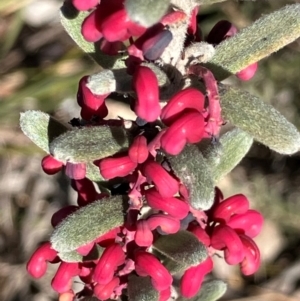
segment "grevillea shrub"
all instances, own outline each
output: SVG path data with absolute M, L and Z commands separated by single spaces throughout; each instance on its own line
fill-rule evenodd
M 81 116 L 72 120 L 72 128 L 68 129 L 47 114 L 37 111 L 28 111 L 21 114 L 21 128 L 30 139 L 47 153 L 42 162 L 42 168 L 48 174 L 63 172 L 69 177 L 73 188 L 78 193 L 78 205 L 65 207 L 54 214 L 51 221 L 54 229 L 49 241 L 45 242 L 34 252 L 27 265 L 28 274 L 38 279 L 46 273 L 48 264 L 59 263 L 51 284 L 61 300 L 124 300 L 137 301 L 187 300 L 211 301 L 218 299 L 226 291 L 226 283 L 206 276 L 213 270 L 213 258 L 218 250 L 228 265 L 238 265 L 243 275 L 251 275 L 260 268 L 260 252 L 253 238 L 260 234 L 264 217 L 257 211 L 252 209 L 246 196 L 240 194 L 224 197 L 217 187 L 218 181 L 235 167 L 246 154 L 255 140 L 282 154 L 293 154 L 300 148 L 300 135 L 296 128 L 272 107 L 249 93 L 224 84 L 222 80 L 233 74 L 242 80 L 248 80 L 256 73 L 258 61 L 300 37 L 300 4 L 289 5 L 269 15 L 265 15 L 247 28 L 239 30 L 228 21 L 221 20 L 203 38 L 196 17 L 202 4 L 212 4 L 223 0 L 171 0 L 167 1 L 135 0 L 72 0 L 65 3 L 61 10 L 61 23 L 74 41 L 102 67 L 99 73 L 85 76 L 79 80 L 77 99 Z M 105 101 L 111 93 L 127 96 L 123 100 L 136 114 L 136 120 L 107 120 L 108 109 Z M 82 291 L 73 291 L 72 284 L 75 278 L 82 283 Z M 221 135 L 220 131 L 225 123 L 231 123 L 232 129 Z

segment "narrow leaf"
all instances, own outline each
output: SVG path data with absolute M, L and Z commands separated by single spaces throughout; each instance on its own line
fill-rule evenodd
M 35 111 L 31 110 L 20 114 L 20 126 L 24 134 L 30 139 L 39 147 L 48 153 L 50 152 L 49 147 L 50 144 L 53 140 L 55 138 L 67 131 L 67 128 L 49 115 L 40 111 Z
M 207 210 L 212 206 L 214 199 L 214 183 L 211 171 L 209 166 L 202 154 L 196 145 L 187 145 L 183 151 L 179 155 L 175 156 L 167 156 L 173 170 L 177 177 L 181 179 L 182 183 L 186 186 L 189 192 L 189 202 L 192 207 L 196 209 Z
M 224 176 L 229 173 L 232 169 L 238 165 L 238 164 L 248 152 L 253 142 L 253 138 L 247 133 L 241 130 L 242 129 L 235 128 L 222 135 L 218 143 L 212 143 L 205 149 L 205 153 L 204 155 L 210 166 L 215 183 L 216 183 Z
M 175 270 L 179 272 L 177 266 L 181 271 L 185 270 L 189 267 L 194 266 L 204 261 L 208 256 L 206 247 L 191 233 L 187 231 L 179 231 L 178 233 L 159 237 L 153 245 L 153 249 L 157 251 L 167 258 L 173 262 L 166 263 L 166 267 L 171 273 Z
M 71 130 L 53 140 L 50 145 L 50 152 L 58 161 L 65 162 L 77 163 L 81 162 L 86 163 L 112 155 L 128 147 L 128 141 L 129 137 L 126 133 L 124 128 L 119 126 L 110 127 L 104 126 L 94 126 L 90 127 L 85 127 Z
M 104 68 L 111 68 L 116 69 L 125 67 L 124 59 L 124 55 L 116 56 L 112 56 L 104 54 L 100 49 L 98 43 L 92 43 L 85 41 L 81 33 L 81 26 L 83 21 L 89 14 L 89 12 L 79 12 L 72 6 L 71 1 L 65 1 L 61 9 L 61 22 L 63 26 L 67 32 L 70 36 L 81 49 L 95 60 L 98 64 Z
M 139 277 L 132 274 L 129 276 L 128 287 L 128 295 L 129 301 L 158 301 L 159 299 L 159 291 L 155 290 L 151 282 L 151 278 L 149 277 Z
M 124 213 L 127 209 L 124 209 L 123 201 L 121 196 L 116 196 L 109 198 L 94 202 L 81 208 L 62 221 L 55 229 L 50 239 L 52 246 L 52 248 L 59 252 L 67 252 L 75 250 L 79 247 L 88 243 L 103 235 L 112 229 L 123 224 L 124 220 Z
M 167 11 L 171 0 L 158 1 L 148 0 L 125 0 L 125 6 L 126 10 L 131 20 L 145 27 L 149 27 L 153 25 L 159 21 Z
M 221 80 L 225 78 L 230 74 L 234 74 L 242 70 L 248 66 L 264 58 L 277 51 L 283 47 L 297 39 L 300 35 L 300 4 L 294 4 L 292 5 L 288 5 L 283 8 L 268 15 L 263 16 L 250 26 L 242 30 L 234 36 L 224 41 L 216 47 L 216 52 L 212 60 L 209 62 L 212 68 L 217 79 Z
M 234 125 L 248 133 L 256 140 L 267 146 L 271 149 L 282 154 L 292 154 L 298 151 L 300 147 L 300 134 L 294 125 L 289 122 L 276 110 L 270 105 L 266 104 L 257 97 L 252 95 L 248 92 L 220 84 L 219 88 L 222 111 L 224 120 L 229 120 Z
M 201 288 L 200 291 L 197 296 L 188 299 L 183 297 L 179 297 L 176 301 L 186 301 L 184 300 L 193 301 L 214 301 L 219 299 L 225 293 L 227 288 L 227 284 L 224 282 L 220 280 L 211 280 L 203 283 Z

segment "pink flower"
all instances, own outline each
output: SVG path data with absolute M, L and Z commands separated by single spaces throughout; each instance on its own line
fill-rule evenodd
M 59 297 L 58 301 L 73 301 L 75 298 L 75 294 L 73 290 L 70 290 L 64 293 L 60 294 L 59 293 Z
M 96 25 L 97 23 L 97 15 L 96 10 L 86 17 L 82 24 L 81 29 L 81 33 L 85 40 L 89 42 L 95 42 L 99 40 L 103 37 L 102 33 L 99 30 Z
M 147 144 L 147 140 L 145 136 L 140 135 L 136 137 L 135 138 L 130 147 L 128 153 L 128 155 L 132 161 L 137 163 L 141 163 L 145 162 L 148 157 L 149 154 Z
M 135 241 L 138 246 L 143 247 L 148 247 L 152 244 L 153 240 L 153 235 L 151 229 L 147 220 L 138 220 L 137 223 L 137 227 L 135 235 Z
M 238 235 L 233 229 L 228 226 L 224 225 L 225 226 L 221 225 L 214 228 L 211 238 L 211 246 L 218 250 L 224 250 L 224 254 L 225 260 L 228 264 L 233 265 L 240 263 L 244 258 L 245 255 L 243 249 L 243 245 Z
M 84 163 L 75 163 L 67 162 L 65 172 L 68 177 L 72 179 L 77 180 L 84 179 L 86 175 L 86 164 Z
M 153 182 L 162 197 L 171 197 L 178 192 L 179 188 L 179 184 L 177 180 L 170 175 L 159 163 L 152 161 L 148 161 L 150 162 L 146 162 L 144 168 L 143 167 L 143 172 L 148 181 Z
M 207 42 L 211 44 L 216 45 L 223 41 L 224 40 L 233 36 L 238 32 L 237 28 L 230 22 L 226 20 L 222 20 L 215 24 L 215 25 L 211 30 L 208 35 L 206 39 Z
M 80 270 L 78 264 L 79 263 L 71 263 L 61 262 L 61 263 L 51 283 L 52 288 L 59 293 L 63 293 L 67 292 L 71 289 L 72 285 L 72 278 L 78 275 L 79 275 Z
M 201 113 L 204 109 L 205 97 L 201 92 L 194 88 L 187 88 L 179 92 L 174 95 L 163 109 L 162 108 L 161 117 L 162 121 L 168 126 L 169 126 L 177 120 L 184 111 L 186 109 L 194 109 Z
M 61 170 L 63 166 L 63 163 L 57 160 L 53 157 L 50 155 L 48 155 L 43 158 L 41 163 L 42 167 L 43 170 L 46 174 L 51 175 L 55 174 Z
M 154 209 L 163 211 L 176 218 L 181 219 L 185 218 L 187 215 L 189 211 L 189 205 L 185 202 L 177 198 L 173 197 L 162 197 L 159 193 L 155 188 L 151 188 L 146 191 L 145 194 L 148 205 Z
M 261 231 L 264 219 L 263 218 L 263 217 L 258 211 L 254 210 L 248 210 L 248 211 L 242 214 L 237 214 L 231 217 L 229 221 L 227 223 L 228 226 L 232 228 L 238 233 L 244 234 L 252 238 L 257 236 Z
M 99 166 L 99 167 L 101 175 L 106 179 L 112 179 L 116 177 L 124 177 L 134 171 L 137 166 L 137 163 L 132 161 L 128 155 L 124 155 L 126 156 L 118 157 L 111 157 L 105 158 L 99 161 L 100 162 L 95 164 Z
M 105 103 L 105 99 L 109 94 L 100 95 L 96 95 L 92 93 L 88 87 L 86 86 L 88 78 L 88 76 L 84 76 L 79 82 L 78 90 L 77 95 L 77 100 L 80 107 L 82 108 L 81 113 L 82 118 L 86 120 L 90 120 L 94 115 L 104 118 L 108 113 L 107 107 L 106 107 Z
M 65 218 L 72 213 L 76 211 L 79 207 L 74 205 L 71 205 L 64 207 L 59 210 L 52 215 L 51 222 L 52 227 L 54 228 Z
M 159 301 L 166 301 L 170 300 L 171 294 L 171 289 L 170 287 L 168 288 L 167 289 L 160 292 L 160 294 Z
M 244 275 L 250 275 L 255 273 L 258 269 L 260 265 L 260 252 L 257 246 L 253 240 L 249 237 L 245 235 L 240 235 L 240 238 L 243 244 L 244 248 L 244 252 L 245 256 L 243 260 L 240 264 L 240 266 L 241 270 Z
M 188 231 L 189 231 L 195 235 L 198 239 L 201 242 L 207 247 L 211 245 L 211 241 L 210 237 L 205 230 L 198 225 L 192 225 L 194 224 L 190 225 L 189 224 Z
M 161 139 L 161 144 L 164 150 L 168 153 L 172 155 L 176 155 L 180 153 L 183 149 L 186 143 L 196 143 L 201 141 L 204 136 L 204 127 L 205 123 L 202 114 L 195 110 L 188 110 L 179 117 L 165 132 Z
M 141 118 L 149 122 L 153 122 L 159 117 L 161 110 L 159 102 L 159 98 L 158 81 L 156 76 L 154 72 L 150 68 L 143 66 L 138 66 L 135 71 L 132 79 L 133 85 L 134 90 L 136 91 L 137 97 L 134 109 L 135 113 Z
M 152 279 L 152 283 L 155 289 L 159 291 L 163 291 L 169 288 L 173 282 L 173 278 L 169 272 L 154 255 L 149 253 L 145 251 L 138 251 L 135 255 L 136 273 L 140 276 L 144 277 L 149 275 Z
M 97 284 L 94 288 L 94 293 L 97 298 L 101 300 L 107 300 L 110 298 L 113 293 L 115 288 L 120 284 L 120 280 L 118 277 L 114 277 L 110 282 L 104 285 L 100 284 Z
M 258 67 L 258 63 L 256 62 L 248 66 L 244 69 L 235 74 L 241 80 L 245 81 L 249 80 L 254 76 L 256 72 Z
M 46 273 L 47 267 L 47 262 L 55 262 L 57 258 L 57 252 L 51 248 L 51 246 L 50 242 L 46 242 L 40 246 L 33 254 L 28 262 L 26 267 L 27 271 L 32 277 L 36 278 L 40 278 Z
M 116 268 L 121 265 L 124 264 L 125 260 L 125 256 L 124 252 L 119 244 L 115 243 L 106 248 L 101 257 L 95 268 L 93 276 L 94 280 L 99 283 L 97 284 L 105 285 L 107 284 L 113 279 Z
M 213 213 L 213 218 L 215 221 L 222 222 L 228 222 L 232 215 L 246 213 L 249 208 L 249 202 L 247 198 L 243 195 L 242 194 L 238 194 L 230 197 L 221 202 L 214 208 Z
M 119 55 L 120 53 L 121 52 L 125 50 L 126 48 L 123 42 L 120 41 L 110 42 L 104 39 L 102 39 L 100 45 L 100 50 L 104 53 L 111 56 L 115 55 Z
M 191 267 L 185 271 L 185 272 L 181 279 L 180 286 L 180 291 L 182 296 L 186 298 L 191 298 L 195 296 L 199 291 L 203 282 L 205 275 L 211 272 L 213 268 L 213 262 L 212 260 L 209 256 L 205 261 L 201 263 L 196 266 Z
M 89 10 L 93 8 L 99 4 L 99 0 L 72 0 L 72 2 L 75 8 L 81 11 L 85 11 Z
M 180 223 L 179 219 L 177 219 L 168 215 L 160 214 L 152 214 L 147 220 L 147 222 L 149 226 L 150 229 L 153 230 L 159 227 L 164 233 L 166 233 L 170 234 L 178 232 L 180 229 Z

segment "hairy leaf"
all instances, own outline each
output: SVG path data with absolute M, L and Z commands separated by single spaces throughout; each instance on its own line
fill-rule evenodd
M 234 36 L 224 41 L 216 47 L 216 52 L 210 63 L 217 79 L 221 80 L 225 78 L 230 74 L 234 74 L 242 70 L 248 66 L 264 58 L 277 51 L 283 47 L 297 39 L 300 35 L 300 4 L 294 4 L 292 5 L 288 5 L 283 8 L 268 15 L 263 16 L 250 26 L 242 30 Z
M 139 277 L 135 275 L 131 274 L 129 277 L 128 282 L 128 295 L 129 301 L 158 301 L 159 299 L 159 291 L 155 290 L 151 282 L 151 278 L 149 277 Z
M 214 183 L 212 174 L 209 166 L 206 160 L 196 145 L 187 145 L 183 151 L 179 155 L 175 156 L 167 156 L 167 157 L 176 176 L 181 179 L 182 183 L 186 186 L 189 192 L 189 201 L 191 206 L 196 209 L 208 210 L 212 206 L 214 199 Z
M 110 230 L 124 223 L 124 213 L 126 210 L 124 207 L 123 201 L 121 196 L 115 196 L 110 198 L 94 202 L 81 208 L 64 219 L 55 229 L 50 239 L 52 246 L 52 248 L 59 252 L 67 252 L 75 250 L 79 247 L 84 245 L 107 233 Z
M 294 125 L 289 122 L 276 110 L 272 106 L 265 103 L 257 97 L 252 95 L 248 92 L 227 86 L 221 85 L 219 90 L 223 116 L 224 120 L 229 120 L 232 124 L 248 133 L 256 140 L 267 146 L 271 149 L 282 154 L 292 154 L 298 151 L 300 147 L 300 134 Z
M 24 134 L 30 139 L 39 147 L 45 151 L 45 152 L 50 153 L 50 149 L 49 148 L 50 144 L 54 139 L 68 130 L 66 127 L 56 120 L 49 115 L 40 111 L 35 111 L 31 110 L 20 114 L 20 126 Z

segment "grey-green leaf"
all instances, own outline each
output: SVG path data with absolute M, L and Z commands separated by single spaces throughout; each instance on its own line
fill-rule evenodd
M 112 127 L 104 126 L 94 126 L 90 127 L 87 127 L 75 129 L 67 132 L 52 141 L 50 145 L 50 153 L 58 160 L 62 162 L 81 163 L 79 162 L 86 163 L 112 155 L 120 151 L 127 149 L 129 142 L 129 138 L 124 128 L 117 126 Z
M 159 291 L 155 290 L 151 282 L 151 278 L 149 277 L 139 277 L 135 275 L 131 274 L 129 277 L 128 286 L 128 295 L 129 301 L 158 301 L 159 299 Z
M 178 301 L 214 301 L 219 299 L 225 293 L 227 288 L 227 284 L 224 282 L 220 280 L 211 280 L 203 283 L 199 293 L 195 297 L 187 299 L 188 298 L 180 297 L 176 300 Z
M 66 127 L 56 120 L 49 115 L 40 111 L 31 110 L 20 114 L 20 126 L 24 134 L 30 139 L 39 147 L 45 151 L 45 152 L 50 153 L 49 145 L 53 140 L 55 138 L 62 134 L 68 130 Z
M 189 267 L 197 265 L 205 260 L 208 256 L 206 247 L 191 233 L 187 231 L 179 231 L 177 233 L 159 237 L 153 245 L 153 249 L 169 259 L 165 264 L 168 270 L 172 273 L 186 270 Z
M 229 131 L 220 137 L 219 142 L 216 146 L 212 143 L 206 151 L 206 159 L 207 159 L 212 171 L 213 178 L 216 184 L 223 176 L 229 173 L 232 169 L 238 165 L 238 164 L 244 157 L 248 152 L 253 142 L 253 138 L 249 134 L 238 128 L 236 128 Z M 217 163 L 215 159 L 217 150 L 218 159 L 219 159 Z
M 50 239 L 52 246 L 52 248 L 59 252 L 67 252 L 75 250 L 79 247 L 84 245 L 90 242 L 114 228 L 123 224 L 124 222 L 124 213 L 126 210 L 121 196 L 116 196 L 109 198 L 94 202 L 79 209 L 64 219 L 55 229 Z
M 125 0 L 125 6 L 126 10 L 131 20 L 147 28 L 153 25 L 159 21 L 167 11 L 170 4 L 170 0 L 155 1 L 151 0 Z
M 221 80 L 225 78 L 230 74 L 234 74 L 242 70 L 248 66 L 264 58 L 277 51 L 283 47 L 297 39 L 300 35 L 300 4 L 295 4 L 291 5 L 288 5 L 283 8 L 268 15 L 263 16 L 250 26 L 242 30 L 234 36 L 224 41 L 216 47 L 216 52 L 213 58 L 209 63 L 213 66 L 214 73 L 217 79 Z
M 289 121 L 270 105 L 266 104 L 257 97 L 250 94 L 249 92 L 230 87 L 223 85 L 219 86 L 220 97 L 222 109 L 222 113 L 224 120 L 229 120 L 232 124 L 248 133 L 256 140 L 267 146 L 271 149 L 282 154 L 292 154 L 298 151 L 300 147 L 300 134 L 295 126 L 289 122 Z
M 189 192 L 189 201 L 192 207 L 199 210 L 208 210 L 212 206 L 214 199 L 214 183 L 213 178 L 210 167 L 200 151 L 196 145 L 187 145 L 184 149 L 179 155 L 175 156 L 167 156 L 167 157 L 176 176 L 180 178 L 182 182 L 187 188 Z
M 81 49 L 95 60 L 98 64 L 104 68 L 111 68 L 116 69 L 125 67 L 124 58 L 125 56 L 121 55 L 115 56 L 106 55 L 101 51 L 98 43 L 94 43 L 88 42 L 84 39 L 81 33 L 81 27 L 82 23 L 86 17 L 91 13 L 89 12 L 79 12 L 72 6 L 71 1 L 65 1 L 61 9 L 61 22 L 63 26 L 67 32 L 70 36 Z

